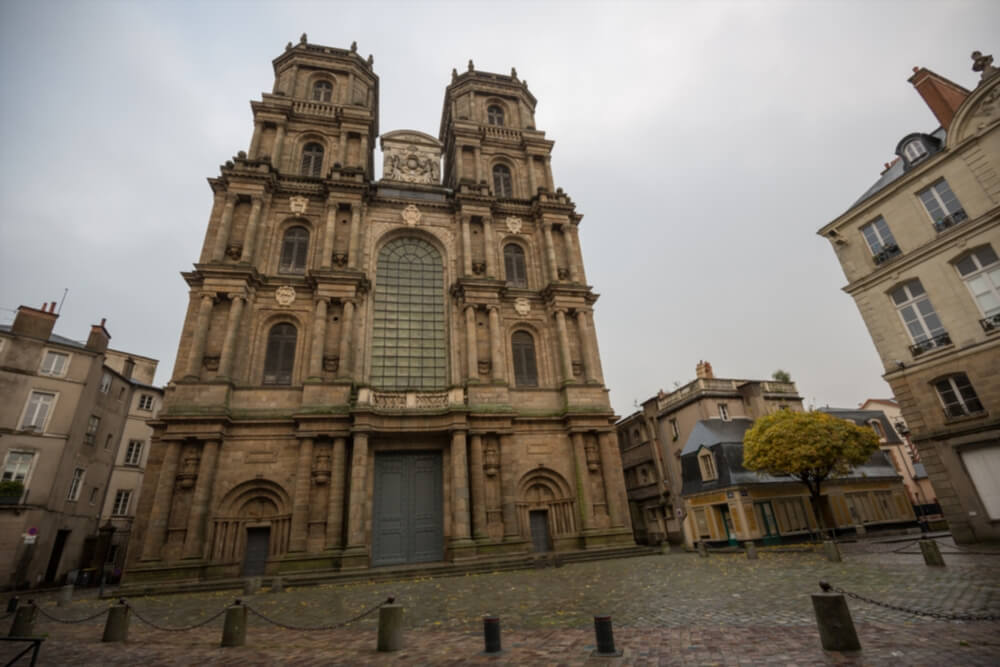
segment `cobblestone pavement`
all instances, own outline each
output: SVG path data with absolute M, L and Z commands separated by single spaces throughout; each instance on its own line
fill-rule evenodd
M 250 607 L 283 623 L 302 627 L 328 625 L 355 615 L 391 595 L 404 607 L 404 651 L 382 655 L 374 652 L 377 612 L 339 630 L 306 632 L 278 628 L 251 614 L 245 648 L 218 649 L 222 620 L 218 618 L 201 629 L 178 633 L 155 630 L 133 617 L 128 645 L 100 644 L 103 618 L 70 626 L 42 618 L 35 630 L 45 636 L 40 665 L 149 665 L 388 664 L 574 664 L 779 665 L 805 664 L 1000 665 L 1000 621 L 939 621 L 849 599 L 863 649 L 858 655 L 827 652 L 820 647 L 810 597 L 820 580 L 880 601 L 927 611 L 1000 615 L 1000 549 L 985 547 L 959 555 L 942 540 L 947 568 L 926 568 L 914 542 L 843 544 L 844 563 L 829 563 L 820 554 L 761 551 L 760 560 L 748 561 L 742 554 L 714 554 L 705 559 L 692 554 L 673 554 L 575 564 L 558 568 L 432 579 L 290 588 L 280 595 L 263 592 L 243 598 Z M 140 614 L 164 626 L 188 625 L 215 614 L 234 599 L 232 591 L 136 598 L 130 601 Z M 604 612 L 613 616 L 616 645 L 625 652 L 622 658 L 591 658 L 594 647 L 593 616 Z M 107 606 L 108 601 L 80 600 L 59 609 L 51 599 L 39 602 L 47 613 L 63 619 L 82 618 Z M 483 656 L 482 615 L 498 614 L 502 624 L 504 653 L 499 656 Z M 13 654 L 9 642 L 0 647 L 0 659 Z

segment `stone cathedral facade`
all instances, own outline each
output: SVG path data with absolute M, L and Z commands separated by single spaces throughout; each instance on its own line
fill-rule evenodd
M 632 545 L 632 536 L 614 420 L 602 374 L 593 320 L 596 295 L 586 283 L 577 230 L 582 217 L 562 189 L 555 189 L 549 161 L 553 144 L 534 124 L 535 99 L 518 75 L 455 70 L 445 92 L 439 138 L 408 130 L 378 134 L 378 84 L 372 61 L 350 50 L 312 45 L 303 39 L 274 60 L 274 91 L 252 103 L 254 125 L 251 143 L 209 180 L 215 196 L 201 255 L 186 278 L 191 295 L 172 379 L 154 432 L 127 575 L 133 582 L 375 567 Z M 378 137 L 383 155 L 382 178 L 375 180 L 374 148 Z

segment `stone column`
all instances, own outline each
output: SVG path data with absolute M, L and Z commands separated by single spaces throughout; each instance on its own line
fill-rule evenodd
M 261 214 L 262 201 L 260 197 L 253 197 L 252 205 L 246 230 L 241 261 L 251 263 L 253 262 L 253 258 L 258 225 L 260 220 Z
M 489 306 L 489 327 L 491 358 L 491 377 L 494 382 L 503 382 L 505 377 L 502 350 L 502 337 L 500 328 L 499 313 L 499 307 L 495 305 Z
M 214 486 L 214 482 L 218 461 L 219 442 L 215 440 L 208 440 L 203 443 L 195 489 L 192 496 L 183 549 L 183 558 L 202 558 L 204 550 L 205 521 L 210 509 L 208 505 L 209 497 Z
M 354 105 L 354 73 L 350 72 L 348 76 L 348 80 L 346 89 L 345 102 L 346 105 Z
M 576 252 L 574 246 L 574 240 L 568 229 L 570 223 L 562 223 L 561 230 L 566 249 L 567 263 L 567 268 L 570 282 L 579 282 L 575 258 L 576 258 Z
M 299 442 L 299 453 L 296 471 L 293 501 L 291 531 L 288 549 L 292 552 L 302 552 L 306 550 L 309 495 L 311 484 L 311 473 L 313 442 L 313 438 L 301 438 Z
M 327 214 L 324 233 L 322 254 L 321 261 L 321 269 L 328 270 L 332 268 L 332 258 L 335 242 L 336 226 L 337 202 L 331 199 L 327 203 Z
M 162 558 L 162 551 L 166 540 L 170 508 L 172 504 L 178 466 L 181 452 L 181 443 L 177 441 L 170 441 L 167 445 L 167 449 L 161 465 L 153 502 L 148 522 L 142 556 L 142 560 L 157 560 Z
M 327 297 L 321 297 L 316 301 L 314 314 L 311 351 L 309 366 L 309 378 L 322 379 L 323 369 L 323 355 L 325 347 L 327 316 Z
M 569 382 L 573 381 L 573 375 L 571 353 L 564 309 L 556 309 L 555 314 L 560 350 L 561 367 L 564 381 Z
M 478 358 L 475 307 L 474 305 L 465 305 L 466 329 L 466 341 L 468 370 L 467 375 L 468 380 L 473 381 L 478 380 Z
M 581 349 L 583 353 L 584 365 L 584 377 L 587 382 L 600 382 L 596 371 L 596 354 L 593 349 L 593 339 L 590 330 L 586 311 L 582 310 L 576 310 L 576 320 L 578 328 Z
M 504 527 L 504 540 L 520 538 L 516 509 L 516 497 L 514 465 L 513 436 L 509 434 L 499 435 L 501 470 L 501 481 L 502 515 Z
M 455 178 L 456 190 L 464 175 L 463 148 L 460 144 L 455 150 L 455 167 L 456 171 Z
M 349 247 L 348 251 L 349 267 L 356 268 L 360 268 L 359 245 L 360 223 L 360 204 L 352 204 L 352 215 L 350 228 Z
M 351 477 L 350 496 L 348 514 L 348 547 L 365 547 L 364 507 L 367 495 L 366 483 L 367 479 L 368 433 L 354 433 L 353 440 L 353 452 L 351 468 Z
M 544 161 L 545 159 L 545 174 L 547 185 L 548 191 L 555 193 L 555 188 L 554 183 L 552 175 L 551 162 L 551 156 L 546 155 Z
M 538 192 L 537 178 L 535 170 L 535 157 L 529 154 L 527 161 L 530 192 L 529 200 L 537 196 Z
M 571 434 L 575 472 L 577 479 L 578 498 L 583 530 L 593 530 L 593 505 L 591 494 L 590 472 L 588 467 L 583 433 L 575 432 Z
M 339 150 L 338 148 L 339 157 L 337 161 L 342 166 L 346 165 L 348 132 L 341 130 L 339 137 Z
M 351 337 L 353 326 L 354 304 L 351 300 L 343 300 L 343 311 L 341 321 L 341 335 L 339 349 L 339 356 L 338 377 L 342 379 L 352 379 L 350 359 L 351 357 Z
M 481 149 L 477 145 L 474 149 L 474 154 L 476 182 L 478 184 L 483 181 L 483 173 L 481 155 Z
M 494 225 L 492 216 L 487 216 L 483 218 L 484 239 L 484 261 L 486 265 L 485 277 L 499 277 L 501 274 L 497 265 L 497 256 L 494 238 Z
M 552 224 L 544 221 L 542 225 L 545 250 L 547 262 L 547 273 L 550 282 L 554 283 L 558 281 L 558 269 L 552 235 Z
M 368 139 L 367 135 L 362 135 L 360 139 L 359 160 L 360 164 L 358 166 L 367 171 L 368 159 Z
M 286 129 L 284 124 L 280 123 L 277 126 L 276 133 L 271 153 L 271 163 L 274 168 L 280 170 L 281 166 L 281 157 Z
M 326 527 L 326 542 L 327 548 L 332 549 L 340 548 L 342 544 L 343 512 L 346 472 L 346 439 L 342 437 L 336 437 L 333 443 L 333 451 L 331 467 L 331 474 Z
M 213 262 L 219 262 L 223 261 L 228 245 L 231 232 L 232 222 L 237 197 L 228 193 L 225 197 L 225 204 L 221 215 L 220 224 L 215 244 L 211 258 Z
M 483 449 L 482 436 L 475 434 L 470 436 L 469 460 L 473 531 L 473 537 L 478 540 L 487 537 L 487 523 L 485 477 L 483 466 Z
M 188 366 L 186 378 L 200 379 L 202 362 L 204 355 L 214 300 L 214 295 L 208 294 L 202 294 L 200 303 L 188 360 Z
M 246 297 L 238 293 L 229 295 L 230 303 L 227 326 L 220 357 L 218 377 L 230 378 L 231 376 L 236 347 L 235 343 L 239 328 L 243 309 Z
M 258 151 L 262 130 L 262 122 L 258 120 L 254 120 L 254 130 L 251 142 L 249 147 L 248 154 L 248 159 L 255 159 Z
M 604 383 L 603 371 L 600 358 L 592 310 L 585 311 L 588 327 L 588 333 L 590 341 L 592 359 L 594 368 L 593 373 L 596 380 L 602 384 Z
M 452 467 L 452 512 L 453 516 L 452 525 L 452 540 L 468 540 L 470 535 L 469 479 L 468 474 L 466 433 L 462 431 L 453 431 L 452 436 L 450 456 Z
M 613 527 L 622 527 L 627 526 L 625 500 L 625 488 L 619 451 L 610 432 L 598 432 L 598 437 L 608 513 Z
M 577 225 L 573 224 L 568 224 L 573 245 L 572 261 L 576 263 L 576 280 L 582 284 L 586 285 L 586 276 L 582 256 L 582 251 L 579 240 L 579 231 Z
M 468 216 L 462 214 L 461 219 L 462 249 L 463 257 L 463 275 L 467 276 L 472 275 L 472 262 L 471 249 L 470 226 L 470 221 Z

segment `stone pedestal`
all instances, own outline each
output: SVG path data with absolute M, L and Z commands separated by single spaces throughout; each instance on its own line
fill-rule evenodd
M 842 594 L 832 593 L 820 593 L 811 595 L 823 649 L 830 651 L 859 651 L 861 648 L 845 598 Z
M 403 606 L 396 604 L 385 604 L 379 610 L 379 617 L 377 647 L 378 652 L 387 652 L 399 650 L 403 648 L 402 632 Z
M 119 604 L 111 607 L 108 611 L 102 642 L 123 642 L 127 641 L 130 615 L 130 610 L 128 606 L 124 604 Z

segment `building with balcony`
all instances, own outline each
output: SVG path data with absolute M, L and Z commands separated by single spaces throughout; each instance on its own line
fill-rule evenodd
M 0 326 L 0 457 L 2 472 L 0 491 L 0 587 L 23 587 L 62 583 L 70 572 L 96 571 L 108 554 L 110 531 L 100 531 L 102 507 L 108 502 L 109 484 L 129 417 L 129 406 L 136 397 L 138 384 L 131 379 L 128 354 L 108 349 L 110 337 L 103 323 L 93 326 L 86 342 L 80 342 L 52 333 L 58 317 L 54 302 L 37 309 L 21 305 L 11 326 Z
M 252 140 L 209 181 L 215 195 L 201 255 L 185 277 L 191 294 L 175 366 L 154 429 L 125 578 L 134 582 L 396 566 L 633 545 L 612 411 L 604 384 L 593 321 L 594 290 L 587 284 L 577 231 L 582 217 L 567 194 L 554 186 L 550 157 L 553 144 L 535 124 L 536 99 L 515 72 L 453 71 L 447 86 L 438 137 L 407 129 L 381 134 L 382 177 L 376 180 L 373 148 L 378 131 L 379 82 L 372 61 L 356 51 L 310 44 L 304 37 L 274 60 L 274 89 L 253 104 Z
M 909 79 L 941 125 L 932 131 L 906 133 L 896 146 L 896 156 L 873 185 L 843 213 L 818 230 L 830 242 L 848 280 L 844 290 L 855 300 L 884 366 L 884 378 L 890 384 L 954 538 L 960 542 L 1000 539 L 1000 258 L 1000 113 L 996 99 L 1000 93 L 1000 76 L 990 57 L 974 52 L 973 69 L 980 77 L 971 91 L 925 68 L 916 68 Z

